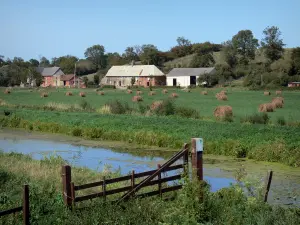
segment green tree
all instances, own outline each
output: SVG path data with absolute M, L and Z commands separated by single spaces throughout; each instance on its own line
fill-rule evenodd
M 271 62 L 273 62 L 281 58 L 284 52 L 284 48 L 282 48 L 286 45 L 284 44 L 282 39 L 281 38 L 281 33 L 278 27 L 272 26 L 273 27 L 268 27 L 263 31 L 264 37 L 261 42 L 262 47 L 264 51 L 264 53 L 267 59 Z
M 3 55 L 0 55 L 0 67 L 1 67 L 5 64 L 5 60 Z
M 237 33 L 237 34 L 233 36 L 232 41 L 233 48 L 234 48 L 237 53 L 240 57 L 240 63 L 243 64 L 248 64 L 250 60 L 255 58 L 255 52 L 259 45 L 257 39 L 255 39 L 251 30 L 242 30 Z
M 235 68 L 238 62 L 237 53 L 231 41 L 226 41 L 228 42 L 223 43 L 223 47 L 221 53 L 225 61 L 231 68 Z
M 63 56 L 55 59 L 56 66 L 59 66 L 65 74 L 73 74 L 75 69 L 75 64 L 78 60 L 78 58 L 74 56 L 69 55 L 65 55 L 67 56 Z
M 177 46 L 173 46 L 175 47 L 171 48 L 171 52 L 178 57 L 182 57 L 188 55 L 192 53 L 192 46 L 191 42 L 187 39 L 183 37 L 179 37 L 175 40 L 177 41 Z
M 39 66 L 42 67 L 49 67 L 50 66 L 50 62 L 47 58 L 43 56 L 43 57 L 40 58 L 40 61 Z
M 86 58 L 94 63 L 97 67 L 97 69 L 102 69 L 106 67 L 107 66 L 107 62 L 105 54 L 105 50 L 104 46 L 100 45 L 94 45 L 91 47 L 87 48 L 84 54 Z
M 122 56 L 121 57 L 119 53 L 115 52 L 116 53 L 107 53 L 107 61 L 108 67 L 110 67 L 114 65 L 124 65 L 126 62 L 126 58 L 125 60 Z
M 86 87 L 88 85 L 88 81 L 89 81 L 87 77 L 85 75 L 83 78 L 83 81 Z
M 97 74 L 95 74 L 94 77 L 94 84 L 99 85 L 100 79 L 99 75 Z
M 30 59 L 29 62 L 33 67 L 38 67 L 39 65 L 39 61 L 35 59 Z
M 154 65 L 158 65 L 159 61 L 159 52 L 156 46 L 155 46 L 151 44 L 147 44 L 142 46 L 142 52 L 140 58 L 143 64 Z
M 194 56 L 190 64 L 190 67 L 193 68 L 206 67 L 210 67 L 214 65 L 215 61 L 211 53 L 207 53 L 209 54 L 200 55 L 198 54 Z
M 300 47 L 297 47 L 292 50 L 291 58 L 292 62 L 292 65 L 291 65 L 293 72 L 292 70 L 292 75 L 296 75 L 296 74 L 300 75 Z
M 123 56 L 128 62 L 135 61 L 139 60 L 139 57 L 136 51 L 135 52 L 135 47 L 128 47 L 124 50 L 126 51 L 124 52 Z

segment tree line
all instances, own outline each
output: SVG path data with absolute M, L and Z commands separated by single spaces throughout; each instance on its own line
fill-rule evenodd
M 300 48 L 294 48 L 289 59 L 284 61 L 285 45 L 281 36 L 282 35 L 278 27 L 273 26 L 263 29 L 263 37 L 260 41 L 255 38 L 251 30 L 241 30 L 229 40 L 219 44 L 215 44 L 210 42 L 198 43 L 193 43 L 184 37 L 178 37 L 176 40 L 177 44 L 168 51 L 162 51 L 152 44 L 137 45 L 127 47 L 122 54 L 115 52 L 106 52 L 105 47 L 98 44 L 87 48 L 84 53 L 85 59 L 79 59 L 78 57 L 70 55 L 55 57 L 50 60 L 43 56 L 39 60 L 33 59 L 26 61 L 19 57 L 15 57 L 11 59 L 0 56 L 0 86 L 14 85 L 18 85 L 29 77 L 41 80 L 41 78 L 35 71 L 35 67 L 44 67 L 57 66 L 61 68 L 65 74 L 74 74 L 76 64 L 76 75 L 83 75 L 97 73 L 96 81 L 103 76 L 111 66 L 129 64 L 133 61 L 138 61 L 142 64 L 156 65 L 165 72 L 175 67 L 210 67 L 215 66 L 217 70 L 217 77 L 203 77 L 212 85 L 219 83 L 222 84 L 241 77 L 245 77 L 244 81 L 244 85 L 253 87 L 269 85 L 284 85 L 291 80 L 300 81 Z M 165 66 L 165 63 L 186 56 L 191 56 L 190 62 L 186 64 L 176 64 Z M 216 64 L 215 55 L 217 52 L 221 59 Z M 264 57 L 262 61 L 254 61 L 258 57 Z

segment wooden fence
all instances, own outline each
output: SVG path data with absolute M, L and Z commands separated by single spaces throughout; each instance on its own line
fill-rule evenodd
M 67 206 L 70 206 L 78 202 L 95 198 L 100 197 L 104 199 L 108 196 L 120 193 L 127 192 L 116 202 L 127 199 L 132 196 L 137 197 L 162 196 L 163 193 L 165 193 L 181 189 L 182 185 L 178 184 L 166 187 L 162 187 L 162 184 L 172 181 L 175 181 L 181 179 L 182 175 L 180 174 L 164 177 L 162 179 L 162 173 L 182 169 L 187 173 L 186 169 L 188 165 L 188 157 L 189 151 L 188 146 L 189 145 L 185 144 L 182 150 L 176 154 L 170 159 L 162 165 L 158 165 L 158 169 L 139 173 L 135 173 L 133 170 L 130 175 L 123 176 L 115 178 L 105 179 L 105 177 L 100 181 L 79 185 L 75 185 L 72 181 L 71 172 L 71 168 L 68 164 L 62 167 L 62 173 L 63 193 L 64 201 Z M 76 196 L 76 191 L 87 189 L 95 187 L 102 187 L 102 191 L 100 192 L 90 194 L 81 196 Z M 112 184 L 119 183 L 117 182 L 130 181 L 130 185 L 109 190 L 107 190 L 107 185 Z M 149 192 L 139 194 L 137 193 L 140 189 L 146 187 L 153 186 L 157 184 L 157 190 Z M 180 164 L 172 165 L 181 159 L 183 159 Z
M 23 205 L 15 208 L 9 209 L 4 211 L 0 211 L 0 217 L 11 214 L 14 214 L 18 212 L 23 211 L 23 223 L 24 225 L 28 225 L 30 224 L 29 219 L 30 219 L 29 202 L 29 187 L 28 185 L 24 185 L 23 190 Z

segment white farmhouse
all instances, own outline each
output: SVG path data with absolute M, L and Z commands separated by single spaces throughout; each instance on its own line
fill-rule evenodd
M 197 80 L 199 76 L 208 75 L 210 76 L 215 74 L 217 70 L 213 67 L 209 67 L 207 68 L 175 68 L 173 69 L 166 75 L 167 79 L 167 86 L 176 86 L 187 87 L 190 85 L 197 85 Z

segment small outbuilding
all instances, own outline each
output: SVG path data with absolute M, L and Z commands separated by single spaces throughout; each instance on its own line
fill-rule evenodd
M 216 69 L 213 67 L 210 67 L 206 68 L 175 68 L 170 71 L 166 76 L 167 84 L 167 86 L 176 86 L 187 87 L 191 85 L 198 85 L 197 81 L 198 77 L 206 75 L 211 76 L 212 76 L 216 73 Z

